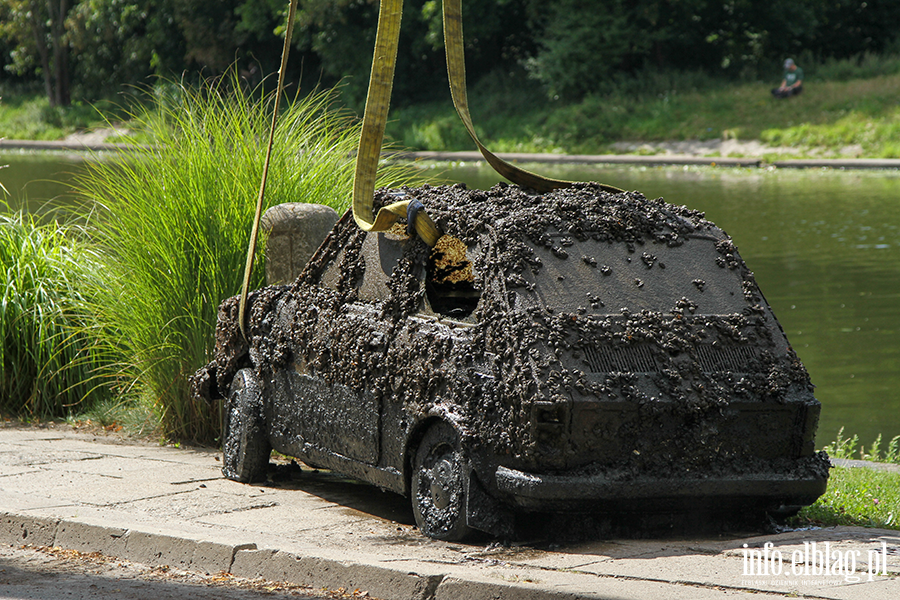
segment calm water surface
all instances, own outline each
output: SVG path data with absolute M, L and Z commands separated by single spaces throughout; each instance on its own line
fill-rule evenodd
M 706 212 L 707 217 L 728 232 L 734 239 L 795 348 L 810 373 L 823 406 L 818 439 L 819 446 L 832 440 L 841 426 L 849 434 L 856 433 L 867 446 L 879 432 L 887 440 L 900 434 L 900 209 L 900 171 L 750 170 L 714 168 L 645 168 L 526 165 L 533 170 L 558 178 L 604 182 Z M 0 181 L 13 194 L 12 207 L 25 202 L 30 211 L 43 209 L 47 199 L 65 197 L 71 176 L 82 164 L 76 156 L 0 154 L 0 165 L 11 165 L 0 171 Z M 466 182 L 470 187 L 489 187 L 500 180 L 488 167 L 474 165 L 436 165 L 434 169 L 450 180 Z
M 0 152 L 0 182 L 10 195 L 5 198 L 12 209 L 23 207 L 32 212 L 45 211 L 54 206 L 64 206 L 72 202 L 70 185 L 76 173 L 80 171 L 84 163 L 83 155 L 64 153 Z M 4 199 L 4 191 L 0 188 L 0 200 Z

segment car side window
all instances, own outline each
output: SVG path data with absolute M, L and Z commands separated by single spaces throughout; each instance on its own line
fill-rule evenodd
M 398 226 L 386 232 L 368 233 L 361 249 L 361 261 L 364 265 L 365 273 L 359 282 L 358 292 L 360 300 L 376 303 L 387 301 L 393 293 L 405 292 L 415 294 L 420 290 L 424 275 L 421 260 L 416 260 L 412 253 L 414 241 L 408 237 L 402 227 Z M 392 279 L 401 278 L 408 280 L 402 285 L 392 284 Z
M 324 270 L 319 280 L 321 286 L 330 289 L 336 290 L 340 277 L 340 267 L 342 255 L 340 251 L 335 258 Z
M 352 211 L 347 211 L 341 218 L 326 239 L 322 246 L 314 255 L 304 273 L 303 283 L 316 285 L 342 293 L 350 292 L 352 288 L 357 287 L 362 276 L 363 263 L 360 259 L 360 248 L 366 234 L 356 226 L 352 219 Z
M 340 291 L 349 284 L 356 289 L 358 300 L 369 303 L 382 303 L 392 299 L 392 294 L 404 295 L 394 299 L 404 306 L 404 312 L 418 312 L 435 317 L 469 321 L 482 296 L 473 269 L 473 260 L 478 254 L 477 246 L 469 247 L 461 240 L 449 235 L 443 235 L 433 249 L 429 249 L 407 235 L 404 227 L 397 225 L 391 231 L 365 233 L 361 244 L 352 244 L 336 250 L 334 257 L 323 269 L 319 282 L 321 286 Z
M 437 315 L 466 321 L 472 314 L 479 302 L 482 294 L 476 283 L 471 255 L 473 251 L 462 240 L 448 235 L 443 235 L 428 255 L 426 267 L 425 289 L 429 307 Z

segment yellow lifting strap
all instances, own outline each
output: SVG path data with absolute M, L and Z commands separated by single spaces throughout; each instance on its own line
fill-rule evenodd
M 364 231 L 385 231 L 399 218 L 407 216 L 409 201 L 397 202 L 384 207 L 374 214 L 373 205 L 376 174 L 390 102 L 402 15 L 403 0 L 381 0 L 374 56 L 357 159 L 353 191 L 353 214 L 356 222 Z M 448 75 L 453 103 L 461 120 L 486 161 L 502 176 L 514 183 L 543 192 L 571 186 L 572 182 L 547 178 L 512 165 L 493 154 L 481 143 L 475 131 L 469 111 L 466 86 L 461 0 L 443 0 L 443 26 Z M 434 246 L 441 233 L 423 210 L 414 214 L 416 232 L 430 246 Z M 623 191 L 613 186 L 603 185 L 604 190 L 616 193 Z
M 384 231 L 390 228 L 399 217 L 407 217 L 409 201 L 396 202 L 382 208 L 374 215 L 373 203 L 377 168 L 380 156 L 392 90 L 402 14 L 403 0 L 381 0 L 373 61 L 355 171 L 352 207 L 354 219 L 359 227 L 366 231 Z M 441 234 L 429 217 L 421 212 L 415 218 L 414 226 L 418 235 L 430 246 L 434 246 Z

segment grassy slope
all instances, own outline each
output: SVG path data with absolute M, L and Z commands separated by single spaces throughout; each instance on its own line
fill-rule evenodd
M 856 72 L 867 74 L 866 70 L 818 68 L 820 75 L 808 77 L 803 96 L 777 101 L 768 92 L 778 82 L 730 83 L 688 73 L 647 75 L 644 79 L 616 83 L 613 92 L 572 103 L 548 100 L 538 85 L 521 74 L 482 80 L 470 88 L 470 105 L 480 137 L 495 151 L 606 153 L 613 142 L 624 140 L 650 142 L 719 139 L 759 140 L 773 146 L 791 146 L 796 156 L 839 155 L 843 151 L 865 157 L 900 157 L 900 71 L 900 59 L 892 57 L 881 59 L 880 73 L 866 78 L 848 79 Z M 38 92 L 26 93 L 0 89 L 0 130 L 6 139 L 59 139 L 79 129 L 102 126 L 121 117 L 122 108 L 103 101 L 94 107 L 80 103 L 66 109 L 50 109 Z M 426 150 L 467 150 L 474 149 L 455 113 L 449 95 L 438 101 L 393 109 L 387 134 L 407 147 Z
M 779 101 L 769 95 L 770 85 L 759 83 L 724 84 L 714 82 L 694 91 L 647 94 L 614 93 L 603 97 L 589 97 L 577 103 L 567 104 L 545 100 L 537 89 L 523 89 L 521 82 L 489 87 L 475 86 L 471 93 L 470 104 L 479 133 L 492 150 L 509 151 L 600 153 L 608 151 L 611 143 L 622 140 L 656 142 L 678 140 L 728 138 L 760 140 L 770 145 L 792 146 L 795 156 L 840 154 L 848 146 L 857 145 L 852 154 L 869 157 L 900 157 L 900 103 L 900 73 L 870 78 L 841 81 L 809 80 L 803 96 Z M 394 110 L 388 133 L 409 147 L 432 150 L 466 150 L 474 148 L 457 121 L 448 97 L 446 101 Z
M 0 138 L 26 140 L 59 140 L 80 129 L 102 127 L 108 125 L 107 120 L 114 121 L 122 116 L 122 109 L 107 100 L 92 104 L 77 102 L 66 108 L 51 108 L 46 98 L 38 92 L 20 89 L 11 90 L 0 87 Z

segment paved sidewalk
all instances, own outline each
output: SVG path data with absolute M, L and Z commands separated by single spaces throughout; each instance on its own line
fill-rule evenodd
M 857 528 L 831 528 L 743 538 L 644 540 L 608 540 L 543 549 L 526 545 L 502 547 L 441 543 L 424 538 L 414 527 L 407 499 L 325 472 L 305 471 L 298 480 L 264 486 L 243 485 L 222 479 L 217 452 L 124 443 L 114 437 L 85 435 L 67 427 L 21 428 L 0 425 L 0 543 L 45 545 L 101 553 L 151 565 L 164 565 L 211 574 L 222 572 L 331 589 L 367 590 L 371 596 L 389 599 L 542 598 L 677 599 L 703 600 L 753 594 L 753 598 L 800 597 L 855 600 L 896 600 L 900 595 L 900 532 Z

